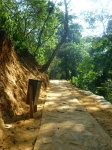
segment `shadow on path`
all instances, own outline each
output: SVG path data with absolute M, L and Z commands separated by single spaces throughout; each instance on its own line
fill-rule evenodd
M 65 85 L 66 81 L 64 81 L 52 80 L 50 84 L 50 90 L 48 91 L 47 98 L 44 109 L 43 114 L 41 126 L 37 140 L 34 147 L 34 150 L 111 150 L 112 148 L 112 140 L 110 137 L 103 129 L 98 123 L 73 95 L 71 93 L 67 88 Z

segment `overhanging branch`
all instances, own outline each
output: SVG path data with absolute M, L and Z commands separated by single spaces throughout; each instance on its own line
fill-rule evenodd
M 57 45 L 52 54 L 48 61 L 45 65 L 43 65 L 40 71 L 42 72 L 47 71 L 51 63 L 59 50 L 61 46 L 62 46 L 66 39 L 68 32 L 68 11 L 67 2 L 68 1 L 64 0 L 65 9 L 65 13 L 64 26 L 64 31 L 62 37 L 60 41 Z
M 41 42 L 42 35 L 44 31 L 45 26 L 48 21 L 50 16 L 54 9 L 54 6 L 56 5 L 53 4 L 49 11 L 49 12 L 44 22 L 38 37 L 39 37 L 38 40 L 38 44 L 36 45 L 38 45 L 34 53 L 34 56 L 35 54 L 40 47 L 42 43 Z M 56 2 L 58 0 L 54 1 Z

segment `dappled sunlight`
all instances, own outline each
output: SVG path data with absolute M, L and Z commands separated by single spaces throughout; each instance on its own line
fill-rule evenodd
M 5 122 L 5 126 L 3 139 L 3 143 L 0 144 L 4 146 L 3 147 L 4 149 L 19 150 L 19 149 L 24 150 L 31 150 L 34 144 L 36 138 L 38 134 L 41 122 L 43 106 L 45 101 L 45 96 L 46 95 L 42 94 L 39 100 L 39 102 L 37 108 L 38 112 L 34 113 L 34 118 L 32 119 L 29 118 L 30 115 L 29 112 L 27 112 L 29 109 L 26 110 L 27 113 L 20 115 L 20 114 L 10 118 L 6 120 L 4 120 Z
M 112 104 L 108 102 L 104 99 L 104 97 L 93 94 L 91 92 L 80 90 L 77 88 L 73 88 L 72 85 L 68 84 L 70 85 L 67 84 L 67 85 L 74 96 L 78 99 L 82 106 L 84 106 L 87 111 L 94 117 L 106 132 L 112 137 L 112 124 L 111 126 L 112 122 Z
M 84 125 L 78 123 L 73 121 L 74 120 L 69 120 L 67 117 L 67 120 L 63 120 L 65 119 L 59 121 L 58 123 L 57 120 L 50 120 L 48 121 L 47 119 L 47 122 L 43 122 L 44 124 L 45 125 L 41 126 L 40 132 L 42 133 L 38 136 L 38 140 L 35 146 L 35 150 L 38 146 L 39 149 L 43 149 L 48 146 L 49 147 L 48 149 L 52 150 L 52 145 L 56 145 L 54 144 L 58 143 L 58 149 L 59 147 L 64 148 L 68 146 L 70 149 L 73 145 L 71 144 L 74 143 L 74 145 L 78 143 L 79 148 L 82 144 L 85 147 L 82 143 L 78 141 L 78 137 L 79 135 L 81 139 L 82 132 L 83 134 L 85 129 L 84 126 Z M 55 148 L 56 150 L 56 147 Z
M 62 150 L 60 149 L 68 150 L 72 150 L 76 149 L 81 150 L 81 149 L 85 150 L 90 149 L 100 149 L 104 150 L 108 147 L 109 150 L 111 150 L 110 146 L 110 142 L 111 142 L 110 138 L 103 130 L 97 122 L 88 112 L 82 105 L 80 101 L 72 95 L 68 89 L 64 88 L 64 82 L 60 82 L 60 85 L 58 81 L 52 81 L 51 84 L 52 85 L 50 90 L 48 93 L 47 100 L 45 104 L 41 126 L 39 133 L 39 135 L 35 145 L 34 150 Z M 92 104 L 89 106 L 88 105 L 90 105 L 87 98 L 86 101 L 85 105 L 86 105 L 92 110 L 96 112 L 97 110 L 93 109 Z M 59 85 L 56 84 L 58 83 Z
M 47 95 L 50 99 L 50 97 L 53 98 L 58 97 L 56 96 L 60 97 L 62 95 L 59 93 L 53 93 L 55 94 L 50 93 Z
M 10 132 L 8 137 L 4 137 L 4 149 L 6 146 L 6 148 L 10 147 L 11 144 L 11 150 L 14 150 L 12 149 L 16 150 L 18 146 L 18 149 L 31 150 L 33 143 L 39 131 L 39 127 L 38 129 L 39 125 L 37 125 L 41 122 L 38 121 L 34 122 L 34 119 L 27 119 L 29 120 L 25 120 L 21 121 L 23 120 L 17 122 L 16 127 L 15 124 L 14 125 L 13 123 L 11 128 L 6 128 L 4 132 Z
M 75 124 L 75 125 L 72 129 L 74 130 L 72 131 L 83 133 L 85 129 L 84 125 L 82 124 Z

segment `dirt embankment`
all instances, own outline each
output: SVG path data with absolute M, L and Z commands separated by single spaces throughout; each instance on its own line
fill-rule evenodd
M 4 137 L 5 129 L 4 131 L 5 125 L 5 124 L 10 123 L 16 122 L 22 120 L 24 120 L 24 115 L 28 116 L 29 110 L 29 105 L 26 104 L 26 97 L 27 93 L 28 81 L 30 79 L 39 79 L 43 81 L 44 88 L 47 85 L 48 81 L 48 76 L 45 74 L 40 73 L 38 70 L 39 65 L 38 64 L 35 60 L 32 55 L 28 53 L 26 54 L 24 63 L 21 62 L 15 53 L 13 45 L 10 39 L 6 37 L 0 37 L 0 139 L 3 139 Z M 27 63 L 30 62 L 29 64 Z M 29 58 L 29 62 L 28 60 Z M 1 148 L 1 144 L 0 146 Z

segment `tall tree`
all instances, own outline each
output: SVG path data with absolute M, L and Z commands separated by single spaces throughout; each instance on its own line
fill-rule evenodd
M 67 2 L 68 1 L 64 0 L 65 10 L 64 26 L 64 29 L 63 34 L 59 42 L 56 46 L 56 47 L 53 51 L 52 55 L 51 56 L 47 62 L 47 63 L 42 66 L 41 70 L 42 72 L 47 70 L 49 67 L 54 58 L 59 50 L 61 46 L 62 46 L 66 39 L 68 32 L 68 15 Z
M 22 0 L 24 1 L 18 0 L 8 0 L 8 4 L 7 2 L 2 0 L 2 2 L 0 5 L 1 14 L 0 15 L 0 28 L 1 28 L 11 37 L 14 42 L 15 48 L 18 54 L 19 53 L 27 51 L 31 53 L 39 60 L 44 64 L 41 69 L 41 71 L 46 71 L 54 58 L 57 52 L 61 46 L 64 42 L 66 38 L 68 30 L 68 11 L 67 6 L 69 2 L 66 1 L 68 0 L 64 0 L 65 10 L 65 14 L 60 10 L 58 6 L 55 6 L 55 2 L 53 3 L 52 1 L 48 0 L 32 0 Z M 59 36 L 58 31 L 60 28 L 60 26 L 64 26 L 63 31 L 61 37 Z

